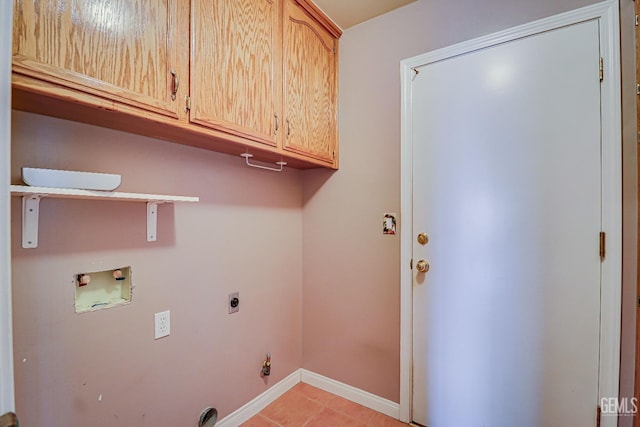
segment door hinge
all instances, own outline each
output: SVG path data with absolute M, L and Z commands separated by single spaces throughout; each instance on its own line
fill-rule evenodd
M 411 259 L 410 262 L 410 268 L 412 271 L 413 267 L 413 259 Z
M 639 16 L 637 15 L 635 15 L 635 26 L 638 26 L 639 24 Z
M 604 61 L 602 57 L 599 60 L 599 76 L 601 83 L 604 79 Z
M 191 101 L 190 96 L 186 95 L 185 98 L 185 112 L 189 112 L 191 109 Z
M 636 95 L 640 95 L 640 84 L 637 83 L 636 86 Z
M 596 427 L 600 427 L 601 423 L 601 407 L 599 404 L 597 408 L 596 426 Z
M 600 232 L 599 237 L 599 254 L 601 261 L 604 261 L 606 253 L 606 233 L 604 232 Z

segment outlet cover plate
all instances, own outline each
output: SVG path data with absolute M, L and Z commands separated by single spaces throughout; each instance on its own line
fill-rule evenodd
M 170 335 L 170 312 L 168 309 L 167 311 L 155 313 L 155 340 Z

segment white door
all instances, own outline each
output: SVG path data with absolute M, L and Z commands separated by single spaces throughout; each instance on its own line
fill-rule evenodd
M 418 67 L 411 86 L 413 157 L 413 337 L 413 384 L 412 415 L 415 422 L 432 427 L 576 427 L 595 426 L 598 391 L 601 262 L 598 237 L 602 226 L 601 203 L 601 129 L 599 61 L 599 22 L 591 20 L 500 44 Z M 422 258 L 431 264 L 427 273 L 418 272 L 415 264 Z M 422 231 L 430 237 L 423 246 L 415 238 Z

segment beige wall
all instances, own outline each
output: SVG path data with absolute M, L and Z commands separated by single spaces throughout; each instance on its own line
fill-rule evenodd
M 115 131 L 13 111 L 12 183 L 20 183 L 20 167 L 25 166 L 122 173 L 121 191 L 200 196 L 199 204 L 160 205 L 157 243 L 146 243 L 146 208 L 144 203 L 42 199 L 38 249 L 24 249 L 20 247 L 20 198 L 12 198 L 13 295 L 17 409 L 24 426 L 195 426 L 202 408 L 213 404 L 224 417 L 300 367 L 301 213 L 301 185 L 298 171 L 290 170 L 280 174 L 246 168 L 242 159 Z M 74 314 L 73 273 L 107 269 L 131 264 L 135 286 L 132 304 L 85 314 Z M 171 336 L 154 342 L 153 312 L 171 310 Z M 258 376 L 266 351 L 273 354 L 272 374 L 267 384 Z M 227 315 L 227 293 L 240 290 L 240 313 Z
M 333 174 L 323 171 L 308 171 L 303 174 L 303 367 L 397 402 L 399 398 L 399 293 L 399 236 L 383 236 L 381 230 L 383 213 L 400 211 L 400 80 L 399 63 L 403 59 L 540 18 L 595 3 L 591 0 L 536 1 L 489 0 L 431 1 L 422 0 L 345 31 L 340 44 L 340 119 L 341 169 Z M 635 195 L 634 95 L 628 91 L 633 84 L 633 58 L 628 39 L 633 33 L 632 0 L 622 0 L 625 15 L 623 33 L 625 40 L 625 129 L 627 212 L 626 245 L 626 297 L 625 388 L 629 389 L 629 362 L 633 357 L 632 339 L 633 321 L 627 309 L 633 308 L 635 253 Z

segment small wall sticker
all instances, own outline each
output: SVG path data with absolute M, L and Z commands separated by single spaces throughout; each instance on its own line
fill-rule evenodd
M 385 213 L 384 215 L 383 226 L 383 234 L 388 235 L 395 235 L 396 233 L 396 214 L 394 213 Z

